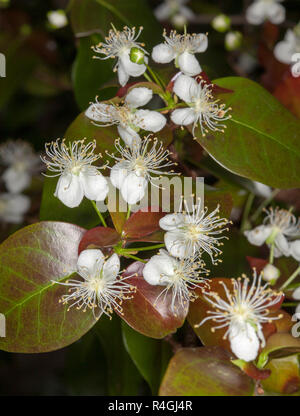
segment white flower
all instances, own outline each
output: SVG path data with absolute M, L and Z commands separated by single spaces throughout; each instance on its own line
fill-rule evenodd
M 19 194 L 2 193 L 0 196 L 0 222 L 19 224 L 23 222 L 24 214 L 29 210 L 30 204 L 30 200 L 27 196 Z
M 227 50 L 232 51 L 237 49 L 241 46 L 243 38 L 241 32 L 237 31 L 229 31 L 225 36 L 225 46 Z
M 225 104 L 218 105 L 218 100 L 214 100 L 211 91 L 211 86 L 202 81 L 198 84 L 196 80 L 185 75 L 180 75 L 175 81 L 173 90 L 176 95 L 186 102 L 188 108 L 176 109 L 172 112 L 171 117 L 172 121 L 176 124 L 185 126 L 188 125 L 193 124 L 193 134 L 195 134 L 195 128 L 200 125 L 202 135 L 204 136 L 211 130 L 224 132 L 225 125 L 219 123 L 231 118 L 231 116 L 226 114 L 231 110 L 231 108 L 225 109 Z
M 118 72 L 119 83 L 123 86 L 128 82 L 130 76 L 137 77 L 142 75 L 146 70 L 145 64 L 138 64 L 131 61 L 130 56 L 131 49 L 134 48 L 140 49 L 144 54 L 148 54 L 143 48 L 144 44 L 136 41 L 144 28 L 140 27 L 137 35 L 135 27 L 132 28 L 124 27 L 123 31 L 118 31 L 114 28 L 109 31 L 109 36 L 105 38 L 106 43 L 100 43 L 92 48 L 97 53 L 105 55 L 105 57 L 96 57 L 94 58 L 102 59 L 117 58 L 117 62 L 113 70 Z M 145 63 L 149 62 L 146 56 L 144 58 Z
M 231 24 L 231 20 L 228 15 L 222 14 L 218 14 L 220 15 L 215 16 L 211 24 L 214 29 L 220 32 L 225 32 L 228 30 L 229 30 Z
M 277 207 L 276 209 L 270 208 L 270 210 L 265 210 L 267 213 L 262 225 L 259 226 L 250 231 L 245 231 L 244 233 L 250 243 L 257 246 L 262 246 L 265 242 L 270 246 L 274 243 L 274 256 L 279 257 L 283 255 L 290 256 L 289 238 L 298 237 L 300 236 L 300 221 L 289 211 Z
M 152 139 L 148 137 L 140 145 L 131 147 L 121 147 L 119 140 L 116 139 L 115 146 L 121 157 L 118 157 L 113 154 L 109 155 L 118 162 L 111 168 L 110 178 L 113 185 L 120 190 L 123 198 L 129 205 L 135 204 L 144 197 L 147 186 L 149 182 L 156 187 L 155 181 L 156 177 L 153 175 L 167 175 L 174 174 L 173 170 L 165 172 L 161 169 L 175 165 L 168 158 L 170 152 L 164 149 L 162 143 L 155 138 L 153 140 L 152 146 L 150 147 Z
M 268 264 L 263 268 L 262 272 L 262 276 L 263 280 L 268 281 L 266 282 L 271 282 L 273 285 L 280 276 L 280 270 L 272 264 Z
M 95 309 L 99 308 L 97 312 L 98 317 L 103 313 L 109 316 L 114 310 L 122 315 L 122 309 L 121 305 L 124 299 L 132 299 L 132 295 L 137 289 L 125 281 L 133 276 L 120 277 L 120 261 L 118 255 L 114 254 L 106 260 L 101 250 L 97 249 L 90 249 L 82 251 L 78 258 L 77 267 L 77 273 L 84 279 L 83 281 L 71 279 L 65 283 L 55 282 L 56 283 L 70 287 L 68 295 L 63 295 L 60 302 L 67 303 L 71 303 L 68 310 L 75 305 L 79 309 L 83 308 L 84 313 L 89 307 L 95 313 Z
M 162 4 L 161 4 L 155 8 L 154 13 L 157 19 L 161 21 L 168 20 L 170 19 L 172 23 L 176 26 L 182 27 L 190 20 L 194 19 L 194 14 L 192 10 L 184 5 L 190 0 L 164 0 Z
M 286 12 L 284 7 L 280 4 L 278 4 L 284 0 L 255 0 L 253 4 L 249 6 L 246 12 L 246 20 L 251 24 L 258 25 L 262 23 L 267 19 L 274 24 L 278 24 L 282 23 L 285 19 Z
M 65 12 L 63 11 L 65 10 L 55 10 L 53 11 L 49 11 L 47 14 L 48 20 L 51 26 L 52 27 L 56 29 L 62 28 L 68 24 L 68 20 Z
M 170 214 L 166 215 L 160 220 L 159 224 L 162 229 L 167 231 L 164 237 L 165 244 L 167 249 L 174 257 L 183 258 L 192 257 L 196 255 L 200 255 L 204 251 L 208 253 L 213 264 L 221 261 L 214 258 L 223 252 L 218 247 L 223 245 L 219 240 L 227 237 L 219 236 L 222 232 L 229 229 L 222 228 L 229 223 L 227 219 L 222 219 L 217 215 L 219 211 L 219 205 L 214 211 L 207 215 L 207 208 L 202 209 L 200 198 L 198 204 L 193 206 L 191 214 L 185 200 L 184 202 L 185 210 L 183 212 L 183 199 L 178 213 Z
M 230 292 L 224 282 L 220 281 L 225 291 L 227 300 L 223 300 L 217 292 L 205 293 L 204 297 L 208 303 L 212 305 L 215 310 L 207 312 L 209 316 L 203 319 L 196 327 L 201 325 L 210 320 L 216 322 L 217 326 L 212 328 L 213 333 L 217 329 L 228 327 L 223 339 L 226 339 L 228 335 L 232 351 L 238 358 L 248 362 L 254 360 L 257 356 L 260 346 L 265 347 L 265 341 L 261 325 L 283 317 L 281 315 L 274 317 L 269 316 L 269 308 L 279 302 L 282 294 L 274 292 L 269 288 L 267 283 L 262 287 L 261 274 L 257 279 L 257 274 L 254 270 L 252 285 L 249 285 L 250 280 L 245 276 L 242 282 L 241 278 L 231 280 L 233 288 Z
M 9 192 L 14 193 L 18 193 L 29 187 L 34 173 L 40 170 L 40 158 L 33 150 L 30 144 L 24 141 L 18 140 L 16 141 L 9 141 L 0 146 L 0 155 L 2 163 L 9 167 L 3 172 L 3 178 L 5 185 Z
M 185 74 L 191 76 L 199 74 L 202 70 L 199 63 L 193 54 L 203 52 L 208 48 L 208 37 L 204 34 L 179 34 L 175 31 L 171 31 L 169 38 L 164 30 L 163 37 L 165 38 L 165 42 L 154 47 L 152 53 L 152 57 L 155 62 L 164 64 L 175 60 L 175 66 L 181 70 Z
M 295 240 L 297 241 L 292 241 L 289 246 L 290 255 L 296 260 L 300 262 L 300 240 Z
M 277 59 L 281 62 L 290 65 L 293 61 L 293 55 L 300 52 L 300 27 L 298 24 L 294 30 L 288 29 L 285 36 L 284 40 L 277 43 L 274 49 L 274 54 Z
M 93 141 L 85 145 L 83 140 L 75 141 L 67 147 L 64 139 L 59 144 L 59 139 L 54 142 L 45 144 L 46 153 L 49 159 L 42 157 L 42 159 L 46 165 L 49 171 L 54 172 L 54 175 L 44 175 L 54 177 L 59 176 L 59 178 L 54 195 L 62 201 L 67 206 L 71 208 L 79 206 L 84 196 L 89 199 L 95 201 L 103 201 L 106 197 L 108 193 L 108 185 L 107 181 L 98 170 L 102 168 L 91 165 L 101 157 L 101 155 L 95 155 L 94 152 L 97 142 Z
M 300 301 L 300 286 L 298 287 L 294 290 L 292 297 L 293 295 L 293 299 L 298 300 Z
M 146 264 L 143 270 L 143 275 L 145 279 L 149 284 L 154 285 L 166 286 L 166 288 L 161 292 L 156 301 L 164 294 L 165 298 L 170 289 L 172 292 L 171 309 L 173 313 L 176 313 L 176 309 L 178 309 L 178 304 L 185 310 L 188 308 L 190 300 L 194 300 L 196 295 L 191 291 L 200 285 L 198 284 L 206 284 L 205 280 L 199 276 L 201 272 L 208 274 L 207 270 L 204 269 L 204 263 L 193 258 L 179 260 L 169 255 L 166 250 L 160 250 L 158 254 L 153 256 Z
M 85 115 L 94 122 L 98 126 L 104 126 L 117 125 L 120 136 L 128 146 L 139 145 L 141 140 L 138 132 L 141 129 L 153 132 L 157 132 L 163 129 L 166 123 L 166 118 L 161 114 L 159 112 L 147 110 L 137 110 L 137 108 L 145 105 L 153 98 L 153 92 L 149 88 L 141 87 L 132 89 L 126 96 L 124 105 L 112 105 L 98 102 L 91 104 L 89 108 L 86 110 Z M 96 122 L 103 123 L 98 125 Z
M 272 189 L 268 186 L 262 183 L 256 181 L 252 181 L 252 183 L 254 187 L 254 193 L 258 196 L 266 198 L 266 199 L 271 197 L 272 193 Z

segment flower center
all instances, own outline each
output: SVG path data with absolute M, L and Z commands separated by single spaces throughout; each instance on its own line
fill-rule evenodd
M 202 233 L 202 229 L 201 225 L 192 224 L 188 224 L 186 227 L 186 232 L 189 239 L 193 241 L 198 241 L 199 237 L 199 233 L 200 235 Z
M 82 165 L 81 164 L 77 162 L 73 162 L 73 163 L 70 169 L 70 172 L 72 175 L 79 176 L 79 173 L 80 175 L 82 169 Z
M 140 155 L 135 161 L 134 163 L 133 170 L 135 171 L 136 175 L 140 177 L 145 176 L 146 172 L 147 172 L 147 168 L 146 164 L 144 160 Z

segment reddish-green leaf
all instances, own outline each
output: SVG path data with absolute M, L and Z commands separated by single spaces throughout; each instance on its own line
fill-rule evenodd
M 82 251 L 88 248 L 93 248 L 108 249 L 112 247 L 119 242 L 120 236 L 118 232 L 114 229 L 107 227 L 100 226 L 87 231 L 84 233 L 83 237 L 80 242 L 78 249 L 78 255 Z
M 137 274 L 137 276 L 133 276 L 130 281 L 137 289 L 133 299 L 129 301 L 124 302 L 123 307 L 123 315 L 121 316 L 127 323 L 131 327 L 142 334 L 152 338 L 160 339 L 173 332 L 183 325 L 187 311 L 184 311 L 178 304 L 176 317 L 170 308 L 172 294 L 170 290 L 166 297 L 162 296 L 158 299 L 161 292 L 165 287 L 149 285 L 144 279 L 142 273 L 145 264 L 138 262 L 134 262 L 126 269 L 125 276 Z
M 298 392 L 300 389 L 299 363 L 299 359 L 297 355 L 291 355 L 291 356 L 272 360 L 267 364 L 266 368 L 271 370 L 271 374 L 270 377 L 262 381 L 262 386 L 266 391 L 278 393 L 283 394 L 292 394 Z
M 160 396 L 253 396 L 254 384 L 252 380 L 236 366 L 230 362 L 231 356 L 228 352 L 218 347 L 206 347 L 202 348 L 184 348 L 178 351 L 171 360 L 160 388 Z
M 77 226 L 71 224 L 55 222 L 41 222 L 22 229 L 3 242 L 0 247 L 0 310 L 6 317 L 6 338 L 0 338 L 0 348 L 7 351 L 29 353 L 50 351 L 65 347 L 78 339 L 96 323 L 91 310 L 85 313 L 74 308 L 67 312 L 68 306 L 59 303 L 60 297 L 67 292 L 67 287 L 51 283 L 55 281 L 63 282 L 71 275 L 76 272 L 76 266 L 78 255 L 78 246 L 85 230 Z
M 152 234 L 160 229 L 159 224 L 159 220 L 166 214 L 162 212 L 151 212 L 151 208 L 149 208 L 149 211 L 144 211 L 140 210 L 132 214 L 124 226 L 124 239 L 140 239 L 147 236 Z

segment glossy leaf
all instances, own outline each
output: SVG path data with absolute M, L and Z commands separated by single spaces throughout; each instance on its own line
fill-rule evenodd
M 93 248 L 108 249 L 112 247 L 119 242 L 120 236 L 117 231 L 113 229 L 108 227 L 104 227 L 100 226 L 92 229 L 84 233 L 83 237 L 80 242 L 78 249 L 78 255 L 82 251 L 89 248 Z
M 300 342 L 299 338 L 294 338 L 291 334 L 287 333 L 276 333 L 268 338 L 267 343 L 260 355 L 264 357 L 260 360 L 266 359 L 264 360 L 276 359 L 281 358 L 300 353 Z
M 216 161 L 234 173 L 263 183 L 278 188 L 300 187 L 300 153 L 298 144 L 299 140 L 300 122 L 271 95 L 259 85 L 248 79 L 236 77 L 228 77 L 214 81 L 220 86 L 234 90 L 234 94 L 221 94 L 218 98 L 228 106 L 232 107 L 232 119 L 225 122 L 227 126 L 224 133 L 211 131 L 203 138 L 200 129 L 197 129 L 195 135 L 200 143 Z M 278 166 L 280 166 L 280 175 L 278 175 Z
M 293 355 L 288 357 L 278 359 L 274 359 L 269 362 L 266 366 L 266 368 L 271 370 L 271 374 L 269 378 L 262 381 L 262 387 L 267 391 L 289 395 L 298 392 L 300 389 L 299 363 L 299 359 L 297 355 Z
M 160 229 L 159 224 L 159 220 L 166 214 L 161 212 L 151 212 L 151 206 L 148 211 L 138 211 L 132 214 L 125 224 L 123 229 L 124 233 L 124 239 L 139 239 L 147 236 L 152 234 Z
M 218 347 L 205 347 L 203 348 L 184 348 L 179 350 L 171 360 L 161 385 L 159 394 L 162 396 L 249 396 L 253 395 L 254 388 L 254 384 L 252 380 L 236 366 L 230 362 L 231 356 L 228 352 Z
M 106 358 L 107 368 L 107 386 L 109 394 L 113 396 L 118 395 L 138 395 L 141 388 L 142 378 L 131 359 L 123 344 L 122 335 L 121 321 L 118 316 L 114 315 L 111 320 L 106 316 L 102 316 L 101 318 L 95 326 L 93 330 L 97 335 L 99 339 Z
M 123 312 L 121 316 L 125 322 L 135 330 L 146 336 L 159 339 L 164 337 L 169 334 L 174 332 L 183 325 L 187 313 L 178 304 L 177 314 L 175 317 L 170 308 L 172 294 L 170 290 L 166 297 L 162 296 L 157 299 L 164 287 L 150 285 L 143 279 L 142 271 L 145 265 L 140 262 L 133 262 L 126 270 L 123 276 L 134 276 L 129 280 L 137 289 L 133 299 L 122 304 Z
M 172 355 L 170 345 L 163 341 L 149 338 L 137 332 L 131 328 L 123 321 L 122 324 L 123 340 L 127 351 L 138 369 L 151 388 L 153 395 L 157 394 L 161 379 L 166 369 L 168 362 Z
M 32 353 L 50 351 L 65 347 L 78 339 L 96 323 L 91 310 L 85 313 L 74 308 L 67 312 L 68 307 L 58 301 L 67 290 L 65 286 L 53 284 L 53 281 L 63 282 L 70 276 L 75 273 L 78 255 L 78 245 L 85 231 L 77 226 L 71 224 L 54 222 L 41 222 L 22 229 L 11 236 L 0 245 L 0 310 L 6 316 L 6 338 L 0 338 L 0 348 L 7 351 Z

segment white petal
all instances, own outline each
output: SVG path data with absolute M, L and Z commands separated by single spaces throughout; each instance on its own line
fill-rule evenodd
M 260 196 L 266 198 L 270 198 L 272 194 L 272 189 L 268 186 L 259 182 L 255 181 L 253 181 L 254 189 L 255 187 L 254 191 L 257 196 Z
M 22 223 L 24 218 L 23 217 L 25 213 L 29 210 L 30 204 L 30 198 L 24 195 L 4 193 L 0 195 L 0 206 L 3 202 L 5 208 L 1 211 L 0 218 L 5 222 L 17 224 Z
M 263 23 L 266 17 L 267 9 L 270 6 L 266 6 L 264 2 L 262 1 L 256 1 L 256 2 L 249 6 L 247 10 L 246 11 L 246 19 L 250 24 L 257 25 Z
M 164 230 L 169 231 L 177 229 L 177 227 L 183 224 L 184 222 L 184 215 L 180 213 L 176 214 L 168 214 L 161 218 L 159 222 L 159 226 Z
M 167 249 L 172 256 L 180 258 L 188 257 L 194 253 L 189 252 L 187 246 L 186 242 L 183 238 L 183 236 L 181 232 L 177 231 L 167 231 L 164 237 L 165 244 Z
M 299 287 L 297 288 L 296 288 L 292 295 L 293 299 L 298 300 L 300 300 L 300 287 Z
M 171 114 L 171 119 L 175 124 L 180 125 L 189 125 L 195 122 L 197 117 L 196 113 L 195 112 L 192 108 L 185 108 L 183 109 L 178 109 L 174 110 Z
M 131 61 L 130 59 L 129 52 L 127 53 L 125 53 L 120 56 L 119 61 L 122 65 L 126 73 L 130 75 L 131 76 L 137 77 L 143 74 L 146 70 L 146 66 L 143 64 L 137 64 Z
M 267 10 L 267 15 L 270 21 L 274 24 L 279 24 L 283 22 L 284 22 L 286 16 L 286 12 L 284 7 L 280 4 L 276 3 L 274 3 L 268 7 Z
M 138 145 L 141 143 L 141 139 L 138 133 L 134 131 L 131 127 L 126 127 L 126 128 L 120 125 L 117 128 L 120 136 L 127 146 L 131 147 L 134 145 Z
M 29 186 L 31 182 L 31 175 L 30 175 L 25 171 L 21 172 L 13 167 L 10 167 L 4 171 L 2 178 L 3 178 L 6 187 L 8 191 L 13 193 L 17 193 L 21 192 Z
M 285 236 L 281 233 L 276 236 L 275 243 L 277 249 L 280 250 L 281 253 L 286 256 L 289 256 L 290 252 L 290 250 L 288 242 Z
M 145 279 L 149 284 L 154 285 L 166 285 L 172 282 L 172 278 L 174 275 L 174 268 L 178 262 L 170 256 L 163 250 L 159 255 L 155 255 L 148 261 L 143 270 L 143 275 Z
M 107 123 L 111 122 L 112 118 L 112 116 L 113 106 L 102 103 L 92 103 L 85 112 L 85 116 L 94 121 L 100 122 Z
M 251 244 L 257 246 L 261 246 L 266 240 L 269 236 L 272 230 L 270 226 L 268 226 L 261 225 L 257 227 L 250 231 L 245 231 L 244 233 L 248 240 Z
M 151 89 L 143 87 L 138 87 L 140 88 L 133 88 L 126 96 L 125 100 L 127 104 L 131 107 L 136 108 L 146 105 L 152 98 L 153 97 L 153 93 Z
M 196 81 L 192 78 L 186 75 L 180 75 L 175 81 L 173 90 L 176 95 L 184 101 L 187 102 L 192 102 L 194 98 L 198 95 L 199 91 L 199 87 Z
M 239 325 L 231 324 L 229 332 L 229 339 L 232 351 L 238 358 L 243 360 L 247 362 L 252 361 L 256 358 L 258 353 L 259 347 L 259 340 L 255 330 L 248 322 L 243 325 Z
M 185 6 L 181 6 L 180 9 L 180 14 L 186 18 L 188 20 L 192 20 L 195 16 L 194 12 L 192 10 Z
M 84 194 L 83 187 L 79 178 L 79 176 L 75 175 L 67 174 L 63 174 L 59 178 L 54 195 L 61 200 L 61 202 L 70 208 L 73 208 L 79 206 L 83 198 Z
M 202 71 L 201 67 L 198 61 L 194 55 L 186 51 L 179 55 L 178 60 L 178 64 L 181 71 L 185 74 L 189 76 L 194 76 L 198 74 Z
M 165 127 L 167 119 L 161 114 L 159 112 L 147 110 L 138 110 L 135 114 L 135 124 L 144 130 L 150 131 L 153 132 L 157 132 L 161 130 Z
M 126 70 L 125 68 L 121 62 L 119 62 L 118 65 L 118 79 L 121 86 L 125 86 L 127 83 L 129 79 L 129 75 Z
M 145 194 L 145 190 L 147 186 L 147 181 L 144 177 L 138 176 L 133 172 L 131 172 L 126 177 L 121 187 L 121 193 L 124 200 L 130 205 L 136 204 L 138 202 L 143 198 Z
M 105 257 L 100 249 L 89 249 L 87 250 L 83 250 L 80 254 L 78 258 L 77 264 L 77 268 L 79 273 L 82 277 L 91 278 L 98 276 L 103 266 L 104 261 Z
M 170 62 L 175 58 L 175 54 L 173 48 L 166 44 L 162 43 L 160 44 L 155 46 L 152 51 L 152 58 L 155 62 L 164 64 Z
M 294 45 L 286 41 L 282 41 L 278 43 L 277 44 L 274 49 L 274 54 L 277 60 L 283 63 L 287 64 L 291 64 L 292 60 L 292 56 L 294 52 Z
M 111 280 L 111 281 L 115 280 L 120 270 L 120 261 L 119 257 L 115 252 L 105 263 L 103 269 L 103 275 L 106 280 Z
M 162 3 L 154 9 L 154 14 L 157 19 L 161 21 L 164 20 L 166 20 L 170 17 L 171 11 L 170 7 L 168 3 Z
M 268 264 L 264 267 L 263 272 L 263 278 L 264 280 L 269 282 L 271 281 L 275 281 L 279 278 L 280 274 L 280 272 L 278 268 L 271 264 Z
M 95 201 L 103 201 L 107 195 L 109 190 L 107 181 L 100 172 L 95 169 L 90 168 L 85 172 L 80 174 L 80 178 L 86 198 Z
M 300 240 L 296 240 L 298 241 L 291 242 L 290 245 L 290 255 L 296 260 L 300 262 Z
M 118 162 L 112 167 L 110 175 L 110 179 L 113 185 L 114 186 L 120 190 L 125 180 L 129 173 L 124 162 Z

